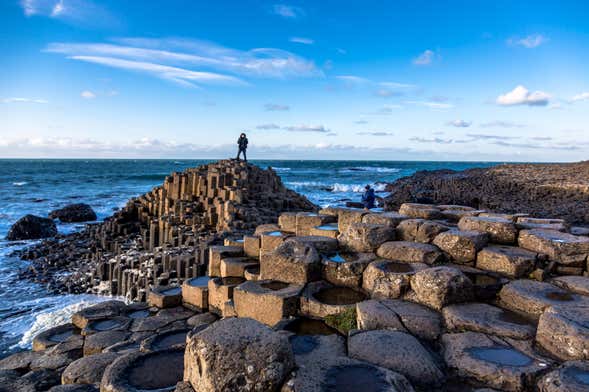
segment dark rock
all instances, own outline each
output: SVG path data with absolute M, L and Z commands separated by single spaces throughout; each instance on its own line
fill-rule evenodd
M 105 370 L 113 361 L 119 357 L 117 353 L 107 352 L 84 357 L 77 360 L 68 365 L 63 372 L 61 378 L 63 384 L 95 384 L 100 382 Z
M 50 219 L 44 218 L 29 214 L 21 218 L 15 223 L 11 227 L 7 235 L 6 239 L 10 241 L 22 240 L 39 239 L 55 236 L 57 233 L 57 229 L 55 223 Z
M 59 209 L 51 211 L 48 215 L 50 219 L 58 219 L 62 222 L 79 222 L 94 221 L 98 218 L 96 214 L 90 205 L 83 203 L 78 203 L 74 204 L 71 204 Z

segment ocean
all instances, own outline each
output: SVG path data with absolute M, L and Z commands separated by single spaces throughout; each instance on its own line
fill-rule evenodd
M 33 337 L 42 330 L 66 322 L 72 313 L 89 304 L 107 299 L 91 295 L 52 295 L 41 285 L 18 279 L 18 271 L 27 267 L 28 263 L 9 254 L 35 242 L 9 242 L 4 239 L 11 225 L 26 213 L 45 216 L 52 210 L 73 203 L 83 202 L 91 205 L 101 220 L 111 215 L 115 209 L 124 206 L 128 199 L 146 192 L 155 186 L 160 185 L 168 174 L 206 163 L 211 160 L 51 160 L 39 159 L 0 160 L 0 263 L 0 358 L 12 352 L 29 348 Z M 342 205 L 349 200 L 358 201 L 365 184 L 372 184 L 378 192 L 383 190 L 386 183 L 421 170 L 450 169 L 461 170 L 474 167 L 487 167 L 497 164 L 485 162 L 348 161 L 250 161 L 262 167 L 272 166 L 281 177 L 286 186 L 303 194 L 319 206 Z M 68 233 L 81 229 L 83 224 L 58 224 L 58 230 L 63 233 Z

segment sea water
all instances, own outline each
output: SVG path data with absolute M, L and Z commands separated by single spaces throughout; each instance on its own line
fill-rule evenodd
M 36 334 L 48 328 L 67 322 L 72 313 L 85 306 L 108 298 L 89 295 L 52 295 L 41 285 L 18 279 L 18 271 L 28 266 L 28 262 L 9 256 L 14 251 L 34 243 L 34 241 L 8 242 L 4 239 L 11 225 L 26 213 L 45 216 L 52 210 L 73 203 L 88 203 L 96 211 L 99 221 L 109 216 L 118 208 L 123 207 L 129 198 L 140 195 L 161 184 L 169 173 L 211 162 L 204 160 L 40 160 L 0 160 L 0 358 L 14 351 L 30 347 L 32 339 Z M 494 164 L 482 162 L 405 162 L 383 161 L 251 161 L 259 166 L 273 168 L 286 186 L 305 195 L 313 202 L 321 206 L 344 205 L 346 201 L 358 201 L 365 185 L 372 184 L 380 197 L 387 195 L 383 191 L 386 183 L 421 170 L 450 169 L 461 170 L 473 167 L 486 167 Z M 58 224 L 60 233 L 69 233 L 81 229 L 84 224 Z

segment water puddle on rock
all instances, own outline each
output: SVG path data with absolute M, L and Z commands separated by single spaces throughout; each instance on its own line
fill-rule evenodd
M 326 231 L 333 231 L 338 229 L 338 228 L 337 224 L 326 224 L 324 225 L 316 226 L 315 229 Z
M 350 305 L 359 302 L 363 301 L 367 297 L 364 293 L 345 287 L 332 287 L 330 288 L 323 289 L 312 295 L 320 302 L 329 305 Z
M 409 264 L 407 263 L 393 262 L 389 262 L 383 266 L 383 268 L 386 272 L 395 273 L 405 273 L 412 272 L 414 271 L 413 267 Z
M 295 335 L 290 337 L 290 341 L 294 354 L 297 355 L 306 354 L 314 350 L 319 344 L 317 338 L 311 335 Z
M 57 333 L 51 336 L 47 339 L 53 342 L 59 343 L 63 342 L 73 335 L 74 333 L 73 328 L 72 330 L 68 330 L 60 333 Z
M 137 390 L 144 391 L 156 390 L 159 392 L 174 389 L 177 383 L 183 379 L 184 367 L 184 355 L 183 351 L 177 351 L 173 352 L 157 352 L 147 357 L 137 360 L 133 367 L 129 370 L 128 381 L 129 385 Z
M 570 293 L 561 291 L 550 291 L 545 294 L 546 298 L 552 301 L 565 302 L 573 301 L 575 299 L 574 298 Z
M 150 314 L 149 310 L 136 310 L 138 311 L 134 311 L 127 314 L 127 316 L 133 319 L 139 319 L 146 318 L 150 316 Z
M 532 358 L 514 349 L 502 347 L 476 347 L 468 350 L 471 356 L 475 358 L 501 365 L 508 366 L 526 366 L 533 362 Z
M 333 254 L 327 256 L 326 259 L 331 262 L 339 263 L 350 262 L 357 260 L 359 258 L 355 255 L 350 253 L 338 253 L 340 252 Z
M 566 374 L 574 379 L 578 382 L 582 384 L 589 385 L 589 371 L 580 369 L 576 367 L 572 367 L 566 370 Z
M 373 366 L 360 364 L 358 365 L 338 366 L 330 368 L 326 373 L 325 388 L 325 392 L 355 392 L 359 391 L 366 392 L 381 392 L 393 390 L 391 384 L 386 379 L 383 373 Z
M 305 317 L 301 317 L 294 320 L 287 324 L 284 329 L 291 332 L 295 333 L 297 335 L 326 335 L 337 334 L 336 330 L 328 326 L 324 321 Z
M 91 325 L 91 329 L 98 331 L 106 331 L 114 329 L 121 326 L 123 324 L 119 321 L 117 320 L 105 319 L 107 320 L 102 320 L 93 322 Z
M 179 287 L 172 287 L 174 288 L 169 288 L 160 292 L 160 294 L 165 295 L 177 295 L 181 293 L 181 288 Z
M 186 336 L 189 331 L 178 331 L 175 332 L 163 334 L 158 337 L 154 343 L 154 347 L 158 350 L 167 349 L 177 345 L 186 344 Z
M 264 288 L 274 291 L 281 290 L 288 287 L 289 285 L 288 283 L 277 281 L 270 281 L 272 282 L 268 282 L 260 284 L 261 287 Z
M 206 287 L 208 284 L 209 279 L 210 281 L 210 277 L 206 276 L 203 276 L 194 278 L 188 280 L 187 284 L 194 287 Z
M 264 234 L 270 236 L 275 237 L 279 237 L 284 235 L 283 232 L 279 231 L 271 231 L 273 232 L 268 232 Z

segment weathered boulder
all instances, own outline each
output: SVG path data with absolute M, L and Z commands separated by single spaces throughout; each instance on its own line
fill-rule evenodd
M 411 277 L 418 271 L 428 268 L 427 264 L 419 263 L 405 263 L 384 259 L 372 261 L 364 271 L 362 283 L 363 289 L 370 293 L 371 297 L 376 299 L 393 298 L 398 298 L 405 294 L 405 292 L 409 290 Z
M 338 250 L 338 241 L 336 238 L 332 238 L 324 236 L 312 235 L 306 236 L 299 236 L 290 238 L 286 241 L 292 241 L 307 244 L 314 247 L 319 253 L 332 253 Z
M 554 285 L 566 290 L 582 295 L 589 296 L 589 277 L 585 276 L 561 276 L 551 279 L 550 282 Z
M 185 356 L 185 365 L 184 380 L 189 381 L 195 390 L 201 392 L 212 392 L 224 390 L 239 391 L 277 391 L 294 366 L 294 359 L 292 349 L 286 336 L 274 331 L 255 320 L 244 318 L 231 318 L 218 321 L 202 331 L 189 335 Z
M 445 378 L 444 374 L 429 352 L 423 347 L 415 337 L 404 332 L 388 330 L 370 330 L 355 333 L 348 338 L 348 353 L 353 358 L 365 361 L 403 374 L 413 383 L 430 386 L 441 385 Z
M 558 368 L 544 375 L 537 383 L 538 392 L 586 392 L 589 388 L 589 363 L 586 361 L 571 361 L 564 363 Z
M 85 356 L 101 353 L 104 349 L 115 344 L 119 342 L 125 341 L 130 335 L 130 333 L 126 331 L 119 331 L 115 330 L 113 331 L 105 331 L 90 335 L 85 338 L 83 351 Z
M 546 254 L 550 260 L 569 266 L 584 266 L 589 255 L 589 238 L 570 234 L 552 230 L 546 230 L 535 229 L 531 230 L 522 230 L 519 235 L 519 246 L 537 253 Z
M 77 203 L 68 205 L 60 209 L 53 210 L 48 215 L 50 219 L 58 219 L 62 222 L 79 222 L 94 221 L 98 218 L 96 214 L 90 205 L 83 203 Z
M 24 373 L 30 370 L 31 363 L 36 359 L 42 355 L 42 354 L 38 352 L 28 351 L 23 351 L 11 355 L 4 358 L 0 360 L 0 371 L 8 370 L 13 371 L 17 371 L 21 373 Z
M 374 252 L 379 246 L 388 241 L 393 241 L 395 238 L 395 232 L 394 228 L 388 225 L 373 224 L 367 223 L 355 223 L 348 226 L 347 230 L 339 235 L 338 239 L 341 246 L 349 251 L 356 252 Z
M 443 216 L 440 209 L 433 205 L 426 204 L 412 203 L 403 203 L 399 209 L 399 213 L 406 216 L 413 218 L 432 219 L 438 219 L 443 218 Z
M 171 285 L 167 286 L 157 286 L 151 289 L 148 294 L 147 301 L 150 306 L 153 306 L 161 309 L 166 308 L 171 308 L 176 307 L 182 304 L 182 287 L 175 285 Z
M 440 310 L 445 306 L 450 304 L 463 302 L 471 300 L 473 296 L 473 291 L 472 282 L 459 269 L 443 266 L 426 269 L 418 272 L 414 275 L 411 281 L 411 286 L 416 295 L 416 299 L 421 303 L 435 309 Z
M 363 273 L 370 262 L 374 260 L 376 256 L 372 253 L 349 253 L 343 252 L 324 256 L 322 259 L 322 278 L 327 281 L 337 286 L 356 287 L 361 286 L 362 282 Z
M 54 346 L 71 338 L 74 334 L 78 332 L 73 324 L 63 324 L 62 325 L 56 326 L 46 330 L 35 336 L 32 343 L 32 347 L 33 351 L 42 351 Z
M 304 284 L 308 282 L 320 279 L 321 275 L 321 259 L 315 247 L 304 243 L 293 241 L 289 241 L 284 243 L 273 252 L 267 255 L 262 255 L 260 262 L 260 270 L 261 278 L 267 280 L 276 280 L 294 284 Z
M 443 355 L 447 365 L 455 371 L 460 377 L 471 378 L 490 387 L 508 391 L 522 391 L 532 387 L 535 377 L 545 370 L 550 363 L 528 352 L 523 352 L 507 344 L 502 340 L 481 333 L 471 332 L 447 334 L 442 336 L 442 343 L 444 347 Z
M 318 318 L 322 318 L 332 315 L 337 315 L 349 309 L 355 308 L 355 304 L 366 299 L 367 295 L 360 290 L 349 287 L 342 287 L 334 286 L 324 281 L 320 281 L 307 284 L 300 298 L 300 313 L 304 315 Z
M 15 223 L 11 227 L 8 232 L 6 239 L 10 241 L 25 240 L 45 238 L 55 236 L 57 233 L 57 228 L 53 220 L 29 214 L 21 218 Z
M 477 254 L 476 263 L 476 267 L 484 270 L 496 272 L 511 278 L 517 278 L 524 277 L 532 272 L 536 264 L 537 258 L 537 254 L 533 252 L 517 247 L 501 245 L 493 245 L 483 249 Z
M 296 214 L 295 229 L 294 231 L 297 236 L 306 236 L 310 235 L 310 230 L 314 227 L 323 225 L 335 222 L 336 218 L 330 215 L 324 215 L 311 212 L 301 212 Z
M 463 231 L 478 231 L 487 233 L 490 241 L 499 244 L 513 244 L 517 241 L 518 235 L 518 231 L 514 223 L 510 220 L 504 218 L 492 217 L 479 217 L 467 216 L 460 219 L 458 223 L 458 228 Z
M 101 353 L 81 358 L 68 365 L 63 372 L 61 378 L 63 384 L 95 384 L 100 383 L 105 370 L 113 361 L 119 357 L 119 354 L 110 352 L 111 353 Z
M 484 303 L 468 303 L 451 305 L 444 308 L 442 312 L 447 329 L 454 332 L 467 331 L 479 332 L 516 339 L 533 339 L 535 332 L 535 327 L 531 321 L 515 313 Z
M 208 299 L 209 311 L 221 316 L 226 316 L 225 311 L 225 306 L 227 302 L 232 300 L 234 291 L 236 287 L 245 281 L 245 278 L 231 277 L 224 278 L 213 278 L 208 281 Z
M 432 243 L 449 255 L 456 263 L 467 263 L 475 261 L 478 251 L 485 247 L 488 241 L 488 234 L 476 231 L 449 230 L 441 233 L 435 237 Z
M 417 243 L 408 241 L 390 241 L 381 245 L 376 252 L 378 256 L 386 259 L 409 263 L 422 263 L 430 265 L 438 263 L 445 260 L 443 253 L 434 245 Z
M 413 241 L 423 243 L 430 243 L 439 234 L 450 229 L 447 225 L 434 221 L 422 219 L 408 219 L 399 223 L 396 229 L 397 234 L 400 240 L 407 241 Z
M 411 302 L 393 299 L 385 300 L 370 300 L 361 302 L 356 304 L 357 322 L 358 328 L 364 330 L 374 330 L 387 329 L 408 332 L 421 339 L 434 340 L 438 338 L 442 330 L 442 319 L 439 313 L 425 306 Z
M 589 304 L 577 306 L 552 306 L 546 309 L 540 317 L 536 338 L 536 341 L 545 349 L 555 356 L 563 360 L 585 360 L 589 359 Z
M 340 233 L 345 232 L 351 224 L 356 223 L 361 223 L 364 216 L 368 214 L 368 212 L 361 209 L 341 208 L 337 209 L 338 223 L 338 229 Z
M 528 280 L 516 280 L 502 287 L 499 296 L 502 306 L 516 311 L 525 313 L 533 317 L 538 318 L 549 307 L 555 305 L 571 306 L 572 305 L 585 305 L 589 304 L 589 298 L 572 293 L 545 282 L 540 282 Z
M 121 315 L 126 308 L 125 302 L 114 300 L 108 300 L 83 309 L 77 312 L 72 315 L 72 322 L 77 328 L 83 329 L 90 323 L 93 321 Z
M 391 212 L 374 213 L 370 213 L 362 217 L 362 223 L 375 224 L 386 225 L 390 226 L 394 228 L 404 220 L 409 218 L 408 217 L 400 214 L 398 212 L 390 211 Z

